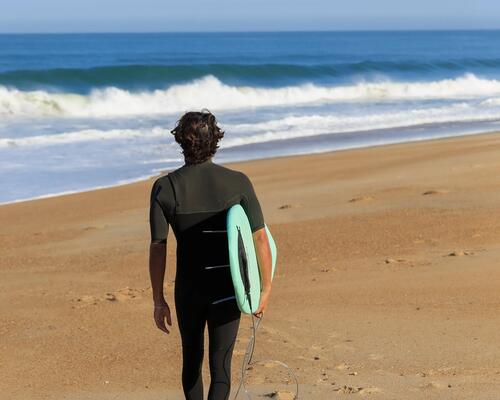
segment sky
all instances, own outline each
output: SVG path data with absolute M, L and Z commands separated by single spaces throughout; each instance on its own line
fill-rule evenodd
M 149 0 L 0 0 L 0 33 L 58 32 L 127 32 L 242 31 L 337 30 L 386 30 L 417 29 L 500 29 L 500 0 L 304 0 Z

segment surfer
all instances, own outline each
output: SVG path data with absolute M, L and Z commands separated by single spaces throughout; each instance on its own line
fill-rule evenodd
M 271 279 L 272 259 L 262 211 L 251 182 L 245 174 L 214 163 L 212 159 L 224 134 L 217 124 L 216 117 L 205 109 L 200 112 L 188 112 L 181 117 L 172 133 L 181 147 L 185 162 L 183 166 L 157 179 L 152 186 L 150 201 L 150 223 L 151 237 L 149 266 L 154 305 L 154 320 L 159 329 L 168 334 L 172 321 L 170 309 L 164 297 L 163 288 L 166 263 L 166 247 L 169 225 L 173 230 L 177 244 L 177 258 L 174 297 L 183 353 L 182 384 L 186 400 L 203 400 L 202 366 L 204 351 L 204 329 L 208 325 L 209 343 L 209 363 L 211 380 L 207 400 L 227 400 L 230 394 L 231 374 L 231 360 L 241 315 L 236 300 L 230 272 L 226 230 L 226 215 L 229 208 L 236 204 L 241 204 L 249 219 L 260 269 L 262 290 L 260 304 L 254 315 L 261 318 L 268 304 L 271 291 Z

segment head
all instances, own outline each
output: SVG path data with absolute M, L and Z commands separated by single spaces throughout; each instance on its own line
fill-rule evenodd
M 204 108 L 201 112 L 186 112 L 177 122 L 176 127 L 170 132 L 174 135 L 176 142 L 180 144 L 186 163 L 191 164 L 195 164 L 203 162 L 212 157 L 216 152 L 218 148 L 218 142 L 224 136 L 224 132 L 217 126 L 217 122 L 215 116 Z

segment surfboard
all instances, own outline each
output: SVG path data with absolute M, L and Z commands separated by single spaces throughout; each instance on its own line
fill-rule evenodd
M 229 209 L 227 215 L 227 229 L 229 256 L 229 261 L 232 280 L 234 287 L 236 300 L 239 308 L 243 313 L 250 314 L 257 310 L 260 302 L 261 283 L 260 276 L 260 272 L 250 224 L 244 209 L 240 204 L 236 204 Z M 271 233 L 265 224 L 266 233 L 268 238 L 272 256 L 272 279 L 274 276 L 277 254 L 277 248 Z

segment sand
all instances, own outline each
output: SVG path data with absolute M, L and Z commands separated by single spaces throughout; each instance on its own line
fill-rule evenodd
M 289 363 L 299 377 L 301 399 L 369 398 L 380 399 L 500 399 L 500 133 L 254 161 L 228 165 L 250 175 L 279 249 L 279 260 L 270 305 L 259 332 L 255 360 L 273 358 Z M 148 203 L 151 180 L 118 187 L 0 206 L 0 399 L 92 399 L 179 399 L 180 395 L 180 344 L 175 317 L 173 331 L 167 337 L 153 324 L 151 295 L 147 265 L 149 240 Z M 250 318 L 243 318 L 233 361 L 233 380 L 235 384 L 250 331 Z M 173 310 L 175 239 L 169 236 L 166 294 Z M 255 369 L 255 383 L 265 383 L 270 367 Z M 204 364 L 205 387 L 208 387 L 208 368 Z M 287 398 L 286 393 L 271 395 L 266 398 Z

